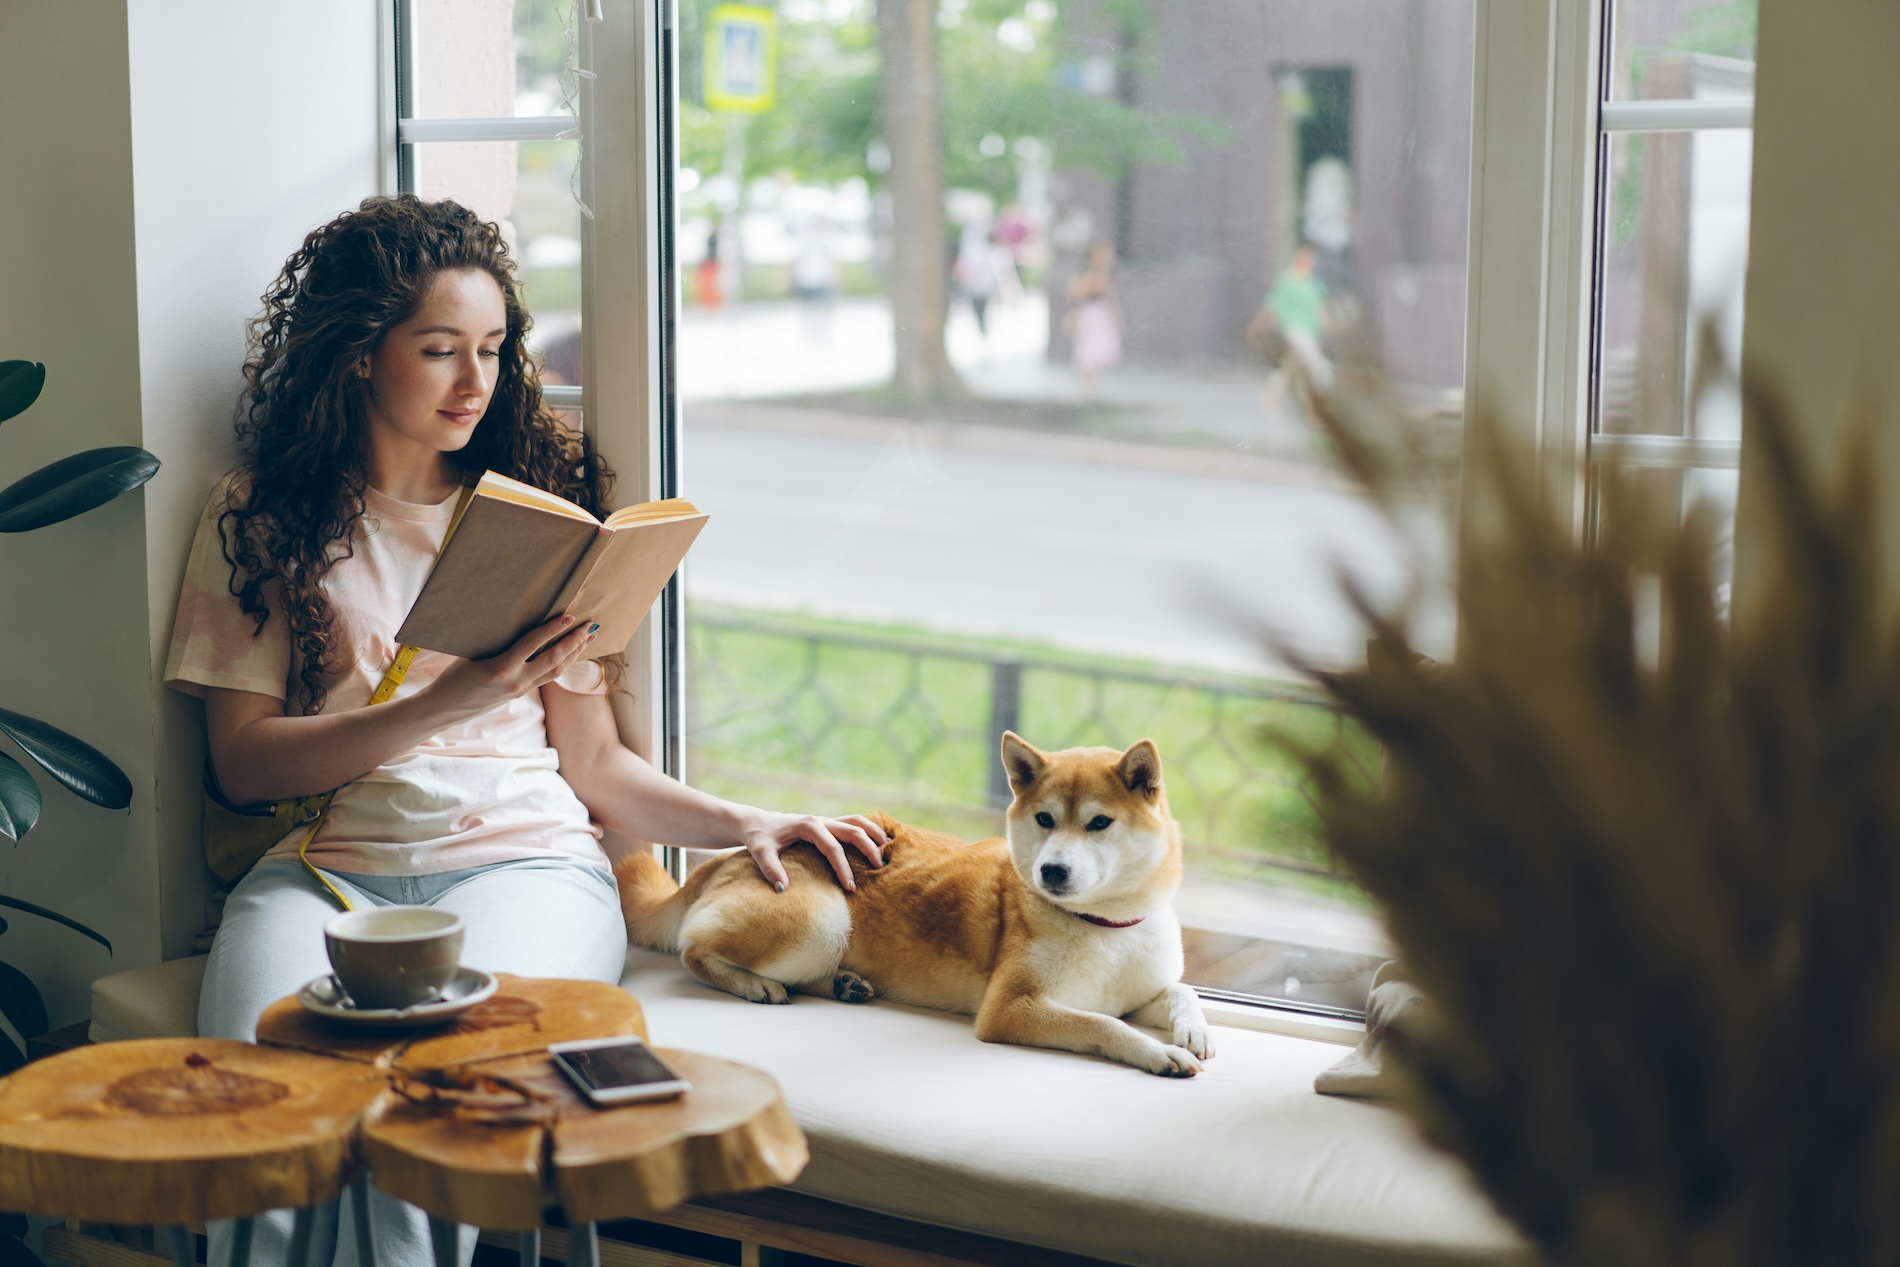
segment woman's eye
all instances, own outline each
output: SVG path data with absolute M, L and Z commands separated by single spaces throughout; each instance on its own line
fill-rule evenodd
M 435 349 L 424 349 L 423 356 L 433 359 L 444 359 L 454 356 L 453 350 Z
M 1097 832 L 1104 830 L 1110 826 L 1113 820 L 1105 815 L 1096 815 L 1086 824 L 1086 831 Z
M 1052 829 L 1055 825 L 1055 819 L 1049 812 L 1038 812 L 1035 817 L 1037 824 L 1045 829 Z
M 492 359 L 499 357 L 499 349 L 485 349 L 480 352 L 481 356 Z

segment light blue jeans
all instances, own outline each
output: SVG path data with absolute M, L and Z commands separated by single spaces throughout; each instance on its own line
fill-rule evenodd
M 422 876 L 374 876 L 325 872 L 357 906 L 421 905 L 460 913 L 465 923 L 464 963 L 523 976 L 620 981 L 626 953 L 626 935 L 612 876 L 603 866 L 580 859 L 554 856 Z M 339 911 L 335 902 L 295 860 L 260 862 L 228 896 L 206 969 L 199 1007 L 199 1035 L 252 1042 L 258 1020 L 267 1006 L 330 970 L 321 929 Z M 420 1210 L 373 1192 L 372 1222 L 378 1267 L 428 1267 L 433 1261 L 426 1218 Z M 332 1205 L 317 1214 L 309 1267 L 358 1267 L 353 1221 Z M 256 1220 L 251 1263 L 271 1267 L 286 1262 L 292 1226 L 291 1212 L 281 1210 Z M 209 1227 L 210 1267 L 229 1263 L 232 1223 L 214 1222 Z M 463 1229 L 460 1262 L 469 1264 L 474 1248 L 473 1229 Z

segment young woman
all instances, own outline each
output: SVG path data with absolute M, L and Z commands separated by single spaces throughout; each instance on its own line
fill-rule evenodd
M 254 804 L 338 790 L 308 857 L 355 905 L 423 904 L 455 911 L 466 921 L 465 962 L 521 975 L 619 980 L 627 944 L 601 830 L 686 846 L 748 848 L 769 883 L 785 884 L 778 852 L 801 839 L 817 845 L 849 888 L 848 846 L 875 864 L 883 834 L 870 820 L 778 814 L 718 800 L 661 775 L 619 743 L 608 697 L 618 664 L 588 659 L 590 621 L 558 619 L 528 632 L 509 650 L 481 662 L 422 652 L 392 701 L 365 706 L 398 650 L 394 635 L 429 572 L 462 487 L 490 468 L 605 512 L 613 475 L 583 438 L 561 426 L 543 404 L 512 264 L 497 229 L 454 203 L 376 197 L 311 233 L 271 287 L 255 324 L 239 431 L 244 463 L 212 493 L 186 571 L 165 682 L 204 699 L 211 765 L 226 800 Z M 199 1017 L 201 1035 L 250 1040 L 263 1008 L 329 969 L 320 928 L 339 908 L 295 854 L 301 831 L 279 843 L 230 892 L 207 966 Z M 421 1214 L 379 1198 L 376 1237 L 384 1265 L 432 1261 Z M 352 1223 L 320 1223 L 313 1263 L 356 1262 Z M 282 1259 L 288 1218 L 257 1227 L 259 1262 Z M 213 1246 L 223 1255 L 229 1231 L 217 1227 Z

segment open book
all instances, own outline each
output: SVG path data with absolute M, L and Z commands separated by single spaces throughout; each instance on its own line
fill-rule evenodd
M 601 521 L 571 501 L 490 471 L 485 474 L 450 525 L 446 543 L 397 636 L 398 642 L 467 658 L 485 658 L 508 648 L 527 630 L 560 614 L 600 623 L 600 631 L 587 656 L 594 659 L 623 651 L 709 517 L 682 498 L 623 507 Z

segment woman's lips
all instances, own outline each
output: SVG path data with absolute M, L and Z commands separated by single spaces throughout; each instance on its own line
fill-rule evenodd
M 451 421 L 460 424 L 472 423 L 477 416 L 477 411 L 472 409 L 466 410 L 452 410 L 444 409 L 437 412 Z

